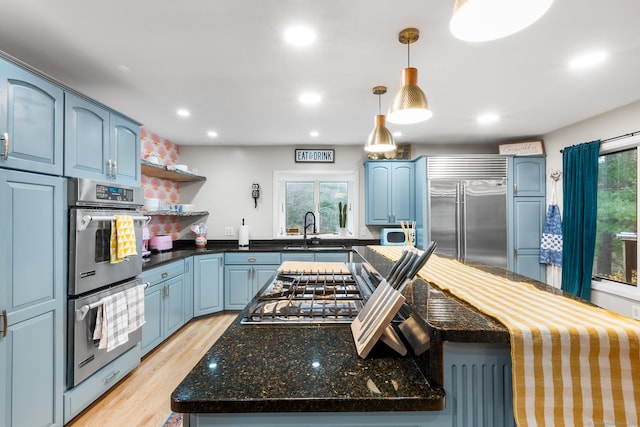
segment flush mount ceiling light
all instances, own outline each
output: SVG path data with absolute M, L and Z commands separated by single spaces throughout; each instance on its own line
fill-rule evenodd
M 399 34 L 399 42 L 407 45 L 408 67 L 403 69 L 402 76 L 402 86 L 394 98 L 389 108 L 387 115 L 389 122 L 400 124 L 411 124 L 421 122 L 429 119 L 432 115 L 428 102 L 424 93 L 417 84 L 417 69 L 409 67 L 409 46 L 418 40 L 419 36 L 419 30 L 414 28 L 409 28 L 402 30 Z
M 300 103 L 307 105 L 314 105 L 320 103 L 321 99 L 321 97 L 318 93 L 310 92 L 305 92 L 307 93 L 303 93 L 298 97 Z
M 387 92 L 387 88 L 384 86 L 377 86 L 373 88 L 373 94 L 378 95 L 379 113 L 375 118 L 375 126 L 369 136 L 365 146 L 364 151 L 380 153 L 396 150 L 396 145 L 390 132 L 385 125 L 385 116 L 381 114 L 381 95 Z
M 215 131 L 208 131 L 207 134 L 210 138 L 216 138 L 218 135 L 219 134 Z
M 465 41 L 478 42 L 493 40 L 508 36 L 522 30 L 532 24 L 545 14 L 554 0 L 456 0 L 450 25 L 450 31 L 457 38 Z
M 319 132 L 315 130 L 311 130 L 313 131 L 310 131 L 309 135 L 312 137 L 317 137 L 319 136 Z
M 574 70 L 582 70 L 590 68 L 597 65 L 601 63 L 605 60 L 607 56 L 605 52 L 600 51 L 598 52 L 594 52 L 575 57 L 569 64 L 569 67 Z
M 190 116 L 190 112 L 188 110 L 184 109 L 178 109 L 177 112 L 178 116 L 183 117 L 188 117 Z
M 485 113 L 480 115 L 477 118 L 477 122 L 480 124 L 486 125 L 495 123 L 499 120 L 500 116 L 496 113 Z
M 308 27 L 302 26 L 293 26 L 284 31 L 284 39 L 291 45 L 300 47 L 307 46 L 313 43 L 316 39 L 316 35 L 314 31 Z

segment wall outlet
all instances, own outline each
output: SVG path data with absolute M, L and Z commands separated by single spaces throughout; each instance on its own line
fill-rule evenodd
M 372 235 L 370 235 L 368 227 L 365 226 L 361 226 L 360 232 L 360 236 L 363 237 L 369 237 Z
M 632 305 L 631 308 L 631 317 L 635 319 L 640 320 L 640 306 L 638 305 Z
M 233 227 L 225 227 L 224 230 L 224 235 L 227 236 L 233 236 L 234 234 L 234 232 Z

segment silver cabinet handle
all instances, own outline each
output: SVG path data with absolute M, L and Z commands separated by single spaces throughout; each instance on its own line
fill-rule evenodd
M 116 179 L 117 177 L 118 169 L 117 165 L 117 161 L 113 161 L 113 179 Z
M 258 260 L 254 257 L 250 257 L 246 260 L 249 262 L 255 262 Z
M 9 150 L 9 136 L 7 132 L 6 131 L 0 139 L 4 140 L 4 150 L 0 155 L 1 155 L 3 160 L 6 161 L 8 160 Z
M 2 310 L 3 325 L 2 336 L 3 338 L 7 336 L 8 326 L 7 312 L 6 310 Z
M 114 380 L 119 375 L 120 371 L 119 369 L 108 376 L 105 380 L 105 384 L 107 384 Z
M 168 276 L 168 272 L 165 272 L 161 273 L 161 278 L 163 278 L 163 279 L 167 277 Z
M 513 188 L 514 195 L 518 194 L 517 193 L 517 185 L 518 184 L 514 183 Z
M 107 162 L 108 166 L 108 178 L 111 178 L 112 176 L 112 172 L 113 168 L 112 161 L 110 158 Z

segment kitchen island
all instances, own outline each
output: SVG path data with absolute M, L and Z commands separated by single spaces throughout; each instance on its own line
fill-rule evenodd
M 176 389 L 171 398 L 172 410 L 185 413 L 185 426 L 330 426 L 390 426 L 458 425 L 466 416 L 465 425 L 483 425 L 477 420 L 484 419 L 486 425 L 513 425 L 510 388 L 509 335 L 503 326 L 455 299 L 429 289 L 426 282 L 418 281 L 411 290 L 413 313 L 426 323 L 431 341 L 431 347 L 419 356 L 412 354 L 401 356 L 380 342 L 366 359 L 358 357 L 349 325 L 324 325 L 320 326 L 278 325 L 261 326 L 240 324 L 241 315 L 212 347 Z M 384 276 L 393 263 L 365 247 L 356 247 L 355 251 Z M 492 373 L 482 372 L 487 367 Z

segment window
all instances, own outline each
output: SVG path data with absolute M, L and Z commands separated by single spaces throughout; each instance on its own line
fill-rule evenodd
M 637 282 L 637 165 L 638 151 L 636 147 L 632 149 L 601 155 L 599 159 L 598 180 L 596 242 L 593 275 L 598 278 L 610 280 L 636 286 Z
M 357 183 L 357 171 L 341 171 L 335 172 L 315 171 L 311 172 L 301 171 L 274 171 L 274 205 L 278 211 L 274 213 L 275 222 L 274 237 L 295 237 L 304 235 L 304 217 L 307 212 L 313 212 L 316 220 L 316 232 L 321 234 L 323 238 L 339 235 L 340 231 L 338 210 L 339 204 L 347 205 L 347 218 L 346 227 L 348 236 L 355 236 L 356 222 L 357 216 L 355 207 Z M 313 225 L 307 229 L 307 234 L 313 233 Z M 312 219 L 309 214 L 307 224 L 312 224 Z
M 596 243 L 593 270 L 592 288 L 598 290 L 636 299 L 640 296 L 637 277 L 638 254 L 637 247 L 638 215 L 638 163 L 640 137 L 636 136 L 615 141 L 603 143 L 600 151 L 598 177 Z

